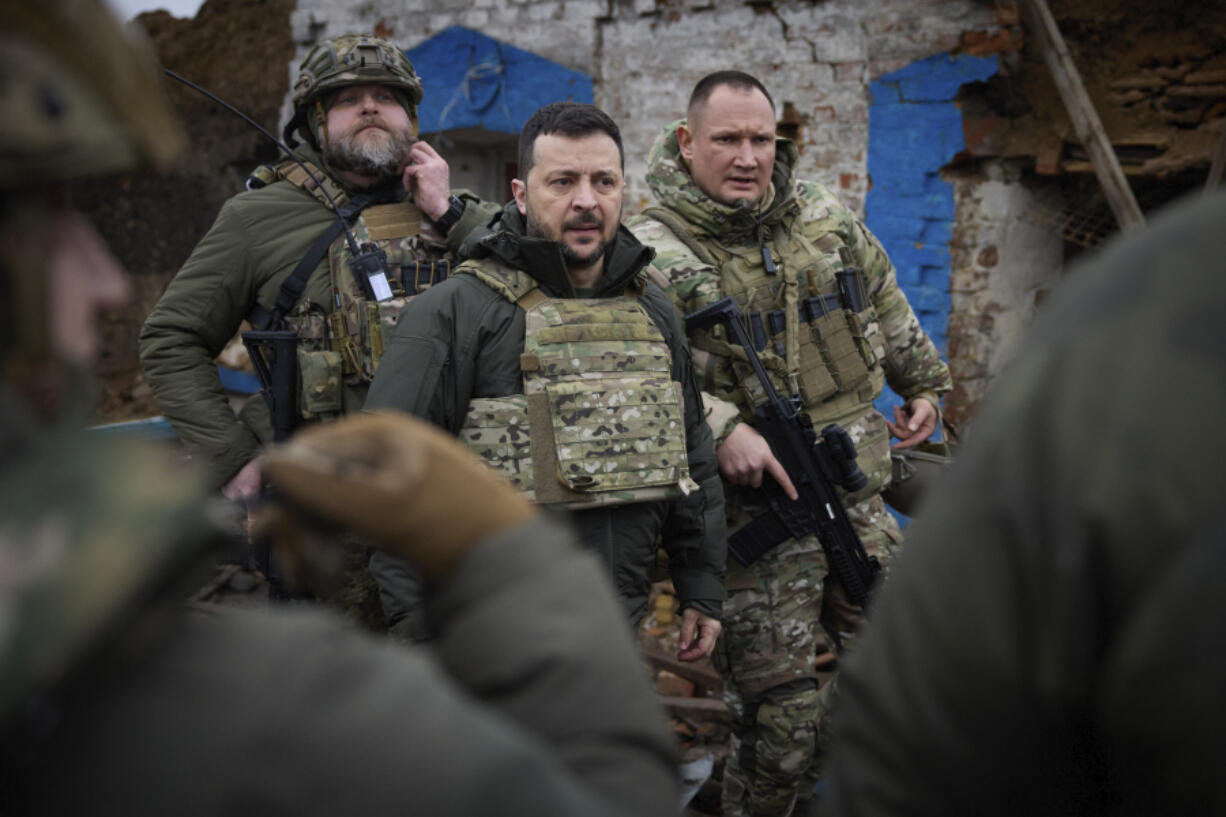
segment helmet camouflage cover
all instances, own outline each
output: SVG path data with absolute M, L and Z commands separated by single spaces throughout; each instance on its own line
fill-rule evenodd
M 0 191 L 20 191 L 24 204 L 4 212 L 6 234 L 24 236 L 18 245 L 7 241 L 3 260 L 7 292 L 3 308 L 10 331 L 3 342 L 14 342 L 35 362 L 47 356 L 47 307 L 46 258 L 32 237 L 46 234 L 52 218 L 48 208 L 27 195 L 42 185 L 78 177 L 127 170 L 146 163 L 165 168 L 184 146 L 184 135 L 163 92 L 152 51 L 138 27 L 123 27 L 101 0 L 0 0 Z
M 294 85 L 293 104 L 296 110 L 327 92 L 351 85 L 366 84 L 387 85 L 405 92 L 413 105 L 420 103 L 423 95 L 421 82 L 405 53 L 387 41 L 373 36 L 348 34 L 314 46 L 301 63 L 299 75 Z
M 0 0 L 0 151 L 0 186 L 9 189 L 89 174 L 126 170 L 144 162 L 162 166 L 174 158 L 183 146 L 183 135 L 162 90 L 149 46 L 135 27 L 124 28 L 100 0 Z
M 157 451 L 130 446 L 104 434 L 37 421 L 11 388 L 19 354 L 41 375 L 52 355 L 46 341 L 49 298 L 54 297 L 46 249 L 57 241 L 55 215 L 63 206 L 55 186 L 64 180 L 147 165 L 166 166 L 183 145 L 182 131 L 165 97 L 151 52 L 137 29 L 125 29 L 101 0 L 0 0 L 0 192 L 7 206 L 1 216 L 0 279 L 10 328 L 3 340 L 6 374 L 0 393 L 0 442 L 7 454 L 0 462 L 0 731 L 18 712 L 38 719 L 31 705 L 110 635 L 120 631 L 134 605 L 198 560 L 196 543 L 212 533 L 199 500 L 204 487 Z
M 293 90 L 294 117 L 285 128 L 286 138 L 296 129 L 314 146 L 315 133 L 323 118 L 326 105 L 325 96 L 347 86 L 375 84 L 390 87 L 396 94 L 412 121 L 416 123 L 416 106 L 423 98 L 422 84 L 412 64 L 403 51 L 386 40 L 368 35 L 348 34 L 318 44 L 311 49 L 303 60 Z

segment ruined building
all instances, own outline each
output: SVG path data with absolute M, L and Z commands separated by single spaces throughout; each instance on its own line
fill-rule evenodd
M 567 97 L 595 102 L 621 123 L 626 145 L 630 211 L 648 204 L 643 177 L 647 149 L 663 125 L 681 116 L 692 83 L 711 70 L 734 67 L 759 75 L 777 100 L 780 129 L 801 147 L 801 175 L 826 183 L 861 213 L 889 251 L 911 302 L 950 360 L 956 383 L 946 411 L 957 422 L 966 422 L 1069 260 L 1118 231 L 1114 216 L 1023 13 L 1026 3 L 947 0 L 298 0 L 208 0 L 194 20 L 175 20 L 164 12 L 141 15 L 166 65 L 202 83 L 278 132 L 293 69 L 310 44 L 347 31 L 371 30 L 406 47 L 426 82 L 421 127 L 452 162 L 455 183 L 503 199 L 514 170 L 515 136 L 524 119 L 541 103 Z M 1219 0 L 1156 4 L 1133 0 L 1050 0 L 1050 9 L 1142 211 L 1203 187 L 1226 122 L 1226 19 Z M 239 189 L 248 169 L 276 154 L 255 132 L 212 104 L 178 87 L 169 89 L 189 125 L 193 154 L 172 177 L 135 176 L 75 191 L 140 279 L 141 305 L 114 317 L 103 416 L 116 419 L 156 413 L 136 369 L 135 334 L 139 322 L 214 216 L 222 199 Z

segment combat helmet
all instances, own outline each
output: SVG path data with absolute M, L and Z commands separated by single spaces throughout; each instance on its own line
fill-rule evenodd
M 66 0 L 5 0 L 0 3 L 0 129 L 0 188 L 14 189 L 55 180 L 128 169 L 144 162 L 164 167 L 184 145 L 182 132 L 163 94 L 151 51 L 138 30 L 123 28 L 102 2 L 70 2 Z
M 101 0 L 3 0 L 0 4 L 0 170 L 0 189 L 3 193 L 3 219 L 22 223 L 9 225 L 25 247 L 36 247 L 54 205 L 38 194 L 42 186 L 77 177 L 121 171 L 141 165 L 167 166 L 185 145 L 184 134 L 164 94 L 152 49 L 138 28 L 122 26 Z M 3 343 L 6 359 L 15 349 L 35 365 L 48 357 L 46 256 L 30 249 L 0 259 L 4 269 Z
M 348 86 L 374 84 L 390 87 L 396 94 L 416 129 L 416 106 L 423 98 L 422 84 L 412 64 L 404 52 L 384 39 L 368 35 L 347 34 L 316 45 L 307 53 L 300 66 L 292 97 L 294 115 L 284 129 L 283 136 L 292 147 L 296 142 L 295 131 L 318 150 L 316 131 L 326 115 L 326 96 Z
M 69 429 L 66 422 L 38 423 L 12 385 L 47 369 L 54 352 L 47 328 L 52 285 L 48 249 L 65 202 L 58 182 L 83 176 L 171 162 L 183 144 L 182 132 L 165 97 L 151 52 L 137 32 L 125 29 L 101 0 L 0 0 L 0 288 L 0 343 L 5 371 L 0 401 L 4 415 L 0 464 L 0 713 L 0 735 L 22 723 L 40 729 L 54 724 L 50 690 L 62 688 L 74 669 L 92 655 L 106 654 L 138 605 L 199 561 L 198 548 L 178 531 L 189 530 L 198 540 L 212 531 L 201 523 L 200 486 L 158 452 L 124 445 L 113 435 Z

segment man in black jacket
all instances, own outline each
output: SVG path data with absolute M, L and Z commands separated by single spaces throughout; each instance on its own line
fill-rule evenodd
M 404 313 L 367 399 L 367 408 L 395 408 L 412 412 L 452 431 L 543 505 L 567 508 L 584 544 L 601 554 L 630 619 L 636 623 L 645 613 L 651 565 L 661 540 L 683 611 L 680 656 L 691 661 L 709 653 L 720 628 L 724 556 L 723 504 L 710 433 L 706 426 L 681 321 L 664 292 L 647 280 L 646 269 L 654 254 L 620 225 L 624 177 L 620 131 L 607 115 L 590 105 L 555 103 L 541 108 L 525 125 L 520 138 L 520 178 L 513 181 L 514 200 L 457 275 L 426 292 Z M 375 568 L 390 619 L 403 618 L 412 606 L 412 578 L 392 559 L 376 556 Z

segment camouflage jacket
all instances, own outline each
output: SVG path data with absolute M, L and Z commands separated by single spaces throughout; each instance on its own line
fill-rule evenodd
M 223 485 L 272 438 L 264 400 L 250 399 L 237 419 L 221 386 L 213 361 L 257 305 L 272 309 L 281 285 L 320 234 L 334 222 L 333 212 L 311 193 L 285 180 L 266 187 L 238 194 L 224 204 L 212 228 L 198 244 L 147 319 L 140 336 L 141 360 L 147 380 L 163 413 L 206 468 L 214 485 Z M 422 241 L 439 258 L 452 257 L 467 234 L 492 214 L 491 207 L 469 198 L 464 215 L 448 234 L 446 245 L 423 232 Z M 308 279 L 299 306 L 321 315 L 332 313 L 335 301 L 326 255 Z M 359 409 L 365 397 L 365 384 L 346 382 L 340 402 L 342 412 Z M 298 154 L 319 168 L 326 167 L 319 155 L 303 145 Z M 345 191 L 344 185 L 329 175 L 328 179 Z
M 136 621 L 167 600 L 169 588 L 189 589 L 199 568 L 209 568 L 208 546 L 219 531 L 206 518 L 202 480 L 194 470 L 172 461 L 166 451 L 125 441 L 105 433 L 67 427 L 48 429 L 37 424 L 7 390 L 0 391 L 0 559 L 0 733 L 16 718 L 20 730 L 37 723 L 40 706 L 54 712 L 74 673 L 106 656 L 122 652 Z
M 583 510 L 571 514 L 585 543 L 604 557 L 628 613 L 636 620 L 645 612 L 649 567 L 655 560 L 657 534 L 662 536 L 672 576 L 682 603 L 718 618 L 723 597 L 724 547 L 723 500 L 710 433 L 703 420 L 700 398 L 680 320 L 664 292 L 649 283 L 639 300 L 665 338 L 672 356 L 672 379 L 682 384 L 690 476 L 701 488 L 677 499 Z M 495 398 L 524 393 L 521 363 L 525 337 L 525 311 L 471 274 L 457 274 L 410 302 L 387 349 L 368 396 L 366 408 L 393 408 L 408 411 L 458 433 L 473 398 Z M 503 212 L 500 230 L 482 241 L 473 256 L 494 256 L 512 268 L 527 271 L 549 297 L 576 297 L 556 243 L 523 237 L 523 219 L 511 203 Z M 606 255 L 605 274 L 595 297 L 619 295 L 641 275 L 652 254 L 622 227 Z
M 922 395 L 936 404 L 939 395 L 952 387 L 949 371 L 931 340 L 926 336 L 896 281 L 894 268 L 878 242 L 849 209 L 821 184 L 795 179 L 796 148 L 789 140 L 778 140 L 771 190 L 761 211 L 724 206 L 705 195 L 693 181 L 677 146 L 677 121 L 666 128 L 651 149 L 647 179 L 661 207 L 680 218 L 690 239 L 701 246 L 752 247 L 756 253 L 761 236 L 775 254 L 786 252 L 779 242 L 799 232 L 818 255 L 831 255 L 830 265 L 842 266 L 840 255 L 828 248 L 845 247 L 851 265 L 860 268 L 885 352 L 873 364 L 867 386 L 848 398 L 806 404 L 816 427 L 838 421 L 848 430 L 860 450 L 860 463 L 870 478 L 870 490 L 883 487 L 889 471 L 889 438 L 883 420 L 871 405 L 883 381 L 906 399 Z M 633 218 L 629 226 L 638 238 L 656 250 L 655 267 L 663 273 L 668 292 L 679 309 L 688 314 L 724 296 L 725 271 L 703 261 L 669 226 L 647 214 Z M 708 382 L 703 385 L 718 398 L 740 402 L 740 417 L 747 417 L 744 392 L 729 392 Z M 716 400 L 707 399 L 711 416 L 736 417 Z M 728 422 L 716 422 L 713 429 L 721 439 L 732 426 Z

